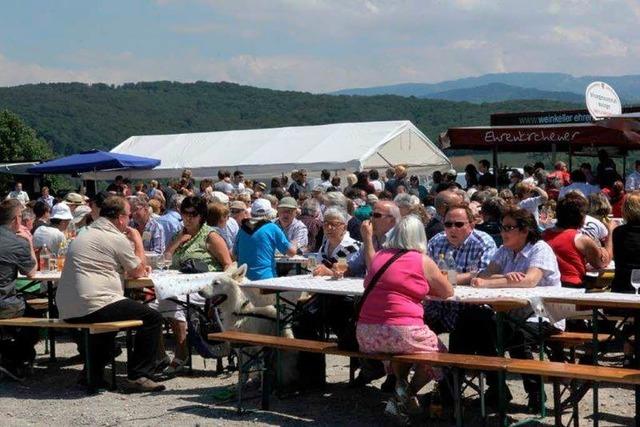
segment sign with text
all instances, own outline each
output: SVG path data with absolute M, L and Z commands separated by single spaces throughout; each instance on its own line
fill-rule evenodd
M 614 89 L 606 83 L 597 81 L 589 84 L 585 92 L 585 99 L 587 108 L 592 117 L 597 120 L 615 115 L 618 115 L 622 113 L 622 108 L 620 100 Z

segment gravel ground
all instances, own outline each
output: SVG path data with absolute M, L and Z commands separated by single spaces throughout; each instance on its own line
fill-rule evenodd
M 33 375 L 22 384 L 5 379 L 0 380 L 0 424 L 14 426 L 40 425 L 61 426 L 92 425 L 108 426 L 187 425 L 303 425 L 312 423 L 322 425 L 393 425 L 383 414 L 384 402 L 388 396 L 379 391 L 380 380 L 372 386 L 355 390 L 347 387 L 348 373 L 348 359 L 339 357 L 329 357 L 327 361 L 328 384 L 326 388 L 280 399 L 274 396 L 271 402 L 272 410 L 268 412 L 258 410 L 260 402 L 259 397 L 244 404 L 250 410 L 241 415 L 236 415 L 234 402 L 218 402 L 215 397 L 223 390 L 232 389 L 237 377 L 235 373 L 225 373 L 215 376 L 215 363 L 207 360 L 206 369 L 203 359 L 195 356 L 193 375 L 179 377 L 166 381 L 167 391 L 153 394 L 126 394 L 121 391 L 105 392 L 91 396 L 86 395 L 83 388 L 76 385 L 82 366 L 68 358 L 75 355 L 75 344 L 60 342 L 56 347 L 59 358 L 57 363 L 49 365 L 42 343 L 38 347 L 38 359 Z M 601 426 L 632 426 L 634 411 L 634 397 L 632 388 L 604 385 L 600 390 Z M 507 380 L 514 396 L 508 412 L 516 421 L 530 417 L 524 412 L 526 401 L 519 378 L 515 376 Z M 470 394 L 465 401 L 465 426 L 480 425 L 479 410 L 476 405 L 478 398 Z M 590 391 L 580 404 L 581 425 L 591 425 L 592 396 Z M 124 356 L 118 359 L 119 382 L 122 387 L 125 380 Z M 553 418 L 548 417 L 530 425 L 554 425 Z M 430 420 L 428 425 L 445 426 L 453 424 L 450 420 L 436 421 Z M 488 425 L 497 425 L 496 417 L 491 415 Z M 547 395 L 551 398 L 551 387 L 547 385 Z M 248 392 L 258 397 L 259 390 Z M 564 418 L 566 423 L 569 415 L 566 411 Z

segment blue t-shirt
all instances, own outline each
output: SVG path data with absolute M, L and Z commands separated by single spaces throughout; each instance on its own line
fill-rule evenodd
M 277 250 L 284 254 L 289 249 L 290 244 L 285 234 L 276 224 L 270 223 L 266 223 L 260 227 L 251 234 L 241 227 L 238 233 L 236 242 L 233 250 L 237 259 L 238 265 L 246 264 L 248 268 L 246 277 L 250 280 L 260 280 L 276 277 L 276 272 L 275 251 Z

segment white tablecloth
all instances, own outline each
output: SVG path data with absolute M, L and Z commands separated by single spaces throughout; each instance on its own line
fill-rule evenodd
M 361 295 L 364 290 L 362 278 L 347 278 L 335 280 L 325 277 L 306 275 L 299 275 L 295 276 L 288 276 L 249 282 L 242 285 L 246 287 L 280 291 L 284 292 L 289 291 L 306 292 L 339 295 Z

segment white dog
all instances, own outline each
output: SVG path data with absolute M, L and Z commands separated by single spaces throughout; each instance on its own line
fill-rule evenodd
M 248 267 L 244 264 L 238 268 L 229 270 L 212 281 L 212 283 L 198 293 L 211 301 L 218 308 L 223 329 L 243 332 L 277 336 L 279 331 L 277 329 L 277 310 L 272 304 L 260 307 L 255 306 L 250 295 L 247 295 L 248 288 L 242 289 L 241 286 Z M 282 352 L 281 362 L 283 384 L 292 384 L 297 376 L 296 370 L 297 352 Z M 288 327 L 281 331 L 280 336 L 293 338 L 292 330 Z

